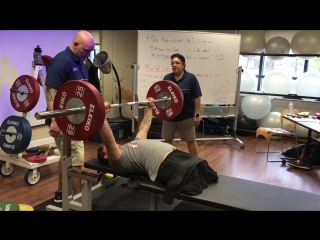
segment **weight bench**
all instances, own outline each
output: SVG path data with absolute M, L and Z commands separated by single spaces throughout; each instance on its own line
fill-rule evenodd
M 196 196 L 190 196 L 183 194 L 179 194 L 176 199 L 199 204 L 223 210 L 232 211 L 320 211 L 320 195 L 302 191 L 252 181 L 218 174 L 219 178 L 218 182 L 212 183 L 200 194 Z M 151 192 L 151 210 L 157 210 L 157 202 L 156 194 L 164 195 L 165 191 L 165 186 L 158 182 L 152 182 L 146 174 L 120 174 L 113 170 L 110 165 L 101 163 L 98 158 L 85 162 L 84 167 L 104 173 L 109 173 L 134 180 L 138 183 L 138 188 L 147 191 Z

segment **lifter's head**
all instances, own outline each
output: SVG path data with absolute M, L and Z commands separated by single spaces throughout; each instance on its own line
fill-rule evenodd
M 106 149 L 105 145 L 101 145 L 101 147 L 100 145 L 97 151 L 97 156 L 99 161 L 103 163 L 108 163 L 107 147 Z M 118 147 L 122 146 L 118 144 Z
M 90 52 L 94 50 L 95 44 L 94 40 L 91 34 L 88 32 L 84 30 L 80 30 L 82 31 L 77 32 L 73 39 L 71 44 L 70 47 L 71 51 L 82 61 L 83 61 L 88 57 L 90 56 Z

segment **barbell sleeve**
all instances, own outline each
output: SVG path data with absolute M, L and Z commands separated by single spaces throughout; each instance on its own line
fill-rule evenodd
M 48 111 L 38 112 L 35 113 L 35 118 L 38 120 L 55 117 L 69 115 L 74 115 L 85 111 L 87 109 L 84 107 L 80 107 L 76 108 L 64 109 Z M 130 105 L 143 104 L 147 104 L 150 102 L 148 101 L 142 101 L 138 102 L 129 102 L 117 104 L 112 104 L 109 106 L 114 107 L 120 107 Z M 157 99 L 153 101 L 155 102 L 163 102 L 168 101 L 172 98 L 168 98 Z
M 59 116 L 70 115 L 74 115 L 85 111 L 86 110 L 85 107 L 80 107 L 76 108 L 64 109 L 48 111 L 38 112 L 35 113 L 35 118 L 38 120 L 55 117 Z

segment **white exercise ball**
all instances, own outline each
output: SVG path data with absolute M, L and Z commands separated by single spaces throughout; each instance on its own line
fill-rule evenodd
M 256 90 L 257 86 L 257 80 L 255 76 L 252 73 L 245 71 L 243 72 L 242 72 L 241 76 L 240 91 L 245 92 L 252 92 Z
M 281 114 L 280 112 L 269 112 L 266 116 L 259 120 L 259 127 L 274 128 L 281 128 L 280 118 Z M 271 139 L 279 139 L 279 137 L 273 136 L 272 135 Z
M 281 128 L 280 118 L 281 114 L 280 112 L 269 112 L 266 116 L 259 120 L 259 127 L 276 128 Z
M 289 54 L 291 46 L 290 42 L 285 38 L 283 37 L 277 36 L 268 40 L 265 47 L 265 53 L 268 54 Z M 269 59 L 274 60 L 280 60 L 286 58 L 286 56 L 267 56 Z
M 305 72 L 297 78 L 295 85 L 295 91 L 298 96 L 305 96 L 316 97 L 320 97 L 320 73 L 316 72 Z
M 275 72 L 268 73 L 262 81 L 262 91 L 266 93 L 279 94 L 283 94 L 285 95 L 290 93 L 292 89 L 293 85 L 292 78 L 288 75 L 284 73 L 279 71 L 275 71 Z
M 246 30 L 238 32 L 241 34 L 241 39 L 240 52 L 251 53 L 261 53 L 264 49 L 266 44 L 266 40 L 265 36 L 264 31 L 260 30 Z M 245 56 L 244 54 L 244 57 L 248 57 L 250 56 Z M 252 54 L 250 57 L 254 57 Z
M 318 30 L 301 30 L 296 33 L 293 37 L 291 41 L 291 49 L 294 54 L 320 54 L 320 31 Z M 306 59 L 311 59 L 315 57 L 307 57 L 299 56 L 299 58 Z
M 241 106 L 242 111 L 248 118 L 256 120 L 264 117 L 270 112 L 271 106 L 271 100 L 268 96 L 264 95 L 260 95 L 250 94 L 251 95 L 247 95 L 242 99 Z

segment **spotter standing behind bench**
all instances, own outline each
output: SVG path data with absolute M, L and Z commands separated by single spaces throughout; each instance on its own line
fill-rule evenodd
M 171 204 L 176 196 L 181 192 L 190 195 L 197 195 L 202 193 L 203 189 L 207 188 L 209 182 L 218 181 L 218 174 L 208 165 L 207 161 L 196 156 L 179 150 L 170 144 L 157 140 L 151 139 L 147 139 L 147 134 L 150 128 L 152 120 L 152 109 L 154 106 L 154 98 L 148 98 L 148 102 L 143 119 L 139 127 L 135 140 L 120 146 L 116 142 L 112 131 L 106 119 L 100 132 L 104 146 L 99 147 L 98 152 L 98 156 L 99 160 L 108 162 L 113 169 L 120 173 L 143 173 L 149 176 L 152 181 L 158 180 L 162 183 L 166 185 L 166 191 L 163 201 L 164 203 Z M 110 112 L 111 106 L 108 102 L 104 102 L 106 113 Z

